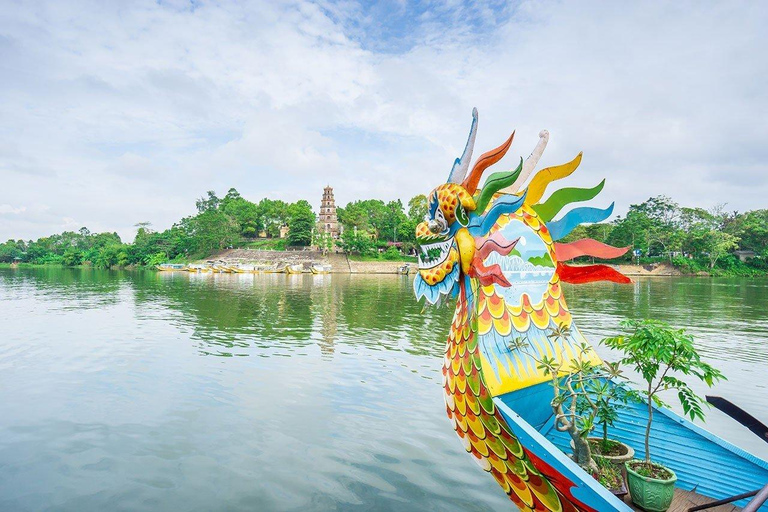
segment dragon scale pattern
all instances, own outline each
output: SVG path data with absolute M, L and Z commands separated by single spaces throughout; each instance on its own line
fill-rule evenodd
M 477 323 L 475 315 L 470 313 L 464 286 L 462 284 L 446 347 L 443 368 L 443 383 L 447 414 L 464 446 L 483 470 L 488 471 L 521 511 L 562 511 L 567 512 L 581 510 L 577 503 L 570 502 L 568 489 L 556 489 L 534 465 L 530 458 L 495 407 L 481 373 L 481 360 L 478 344 Z

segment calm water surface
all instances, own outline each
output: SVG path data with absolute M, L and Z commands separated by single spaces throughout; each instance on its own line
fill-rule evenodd
M 203 275 L 114 272 L 73 269 L 0 269 L 0 511 L 181 510 L 508 510 L 512 508 L 491 477 L 480 470 L 464 452 L 445 415 L 440 386 L 441 354 L 452 311 L 447 309 L 422 311 L 411 295 L 410 280 L 402 276 Z M 596 284 L 565 288 L 578 325 L 592 342 L 614 332 L 623 317 L 653 317 L 691 328 L 702 352 L 730 378 L 715 390 L 768 421 L 768 392 L 764 370 L 768 361 L 768 281 L 671 278 L 639 281 L 633 285 Z M 767 445 L 714 409 L 705 427 L 766 458 Z

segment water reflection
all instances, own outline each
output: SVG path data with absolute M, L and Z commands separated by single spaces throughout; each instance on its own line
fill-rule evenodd
M 181 313 L 170 317 L 171 321 L 194 329 L 194 338 L 200 341 L 201 350 L 208 355 L 287 355 L 280 348 L 290 346 L 292 351 L 299 347 L 315 345 L 328 357 L 334 354 L 337 342 L 361 344 L 375 350 L 404 350 L 415 355 L 440 355 L 443 347 L 439 341 L 452 312 L 448 309 L 423 311 L 412 299 L 407 277 L 382 276 L 251 274 L 222 274 L 206 275 L 175 273 L 141 274 L 137 279 L 149 281 L 136 286 L 135 300 L 139 306 L 149 302 Z M 345 333 L 344 339 L 338 340 L 339 330 Z
M 494 481 L 468 459 L 445 417 L 440 386 L 443 345 L 452 310 L 422 309 L 412 298 L 410 278 L 402 276 L 293 275 L 217 275 L 141 272 L 109 272 L 80 269 L 0 269 L 0 510 L 141 510 L 510 510 Z M 580 328 L 593 342 L 613 332 L 624 317 L 655 317 L 692 328 L 703 352 L 726 372 L 730 380 L 717 389 L 760 417 L 768 419 L 764 372 L 768 326 L 761 314 L 768 304 L 765 281 L 677 279 L 645 279 L 631 286 L 597 284 L 566 288 L 569 303 Z M 714 410 L 706 427 L 752 450 L 758 444 Z

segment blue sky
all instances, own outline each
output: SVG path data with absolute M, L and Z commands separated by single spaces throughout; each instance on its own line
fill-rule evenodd
M 583 164 L 562 186 L 592 186 L 607 177 L 606 187 L 593 205 L 603 207 L 615 199 L 617 214 L 653 195 L 668 194 L 682 204 L 709 207 L 722 202 L 737 210 L 766 207 L 768 147 L 768 60 L 763 56 L 768 44 L 768 7 L 762 2 L 492 2 L 479 5 L 459 2 L 164 2 L 0 1 L 0 238 L 34 238 L 68 229 L 114 230 L 130 240 L 135 223 L 149 220 L 158 230 L 193 212 L 195 199 L 211 188 L 221 194 L 234 185 L 247 198 L 309 199 L 317 208 L 324 184 L 333 185 L 339 203 L 367 197 L 405 200 L 442 182 L 465 143 L 473 105 L 480 110 L 477 152 L 495 147 L 516 129 L 515 144 L 499 166 L 512 166 L 531 152 L 543 127 L 552 133 L 541 166 L 560 164 L 584 150 Z

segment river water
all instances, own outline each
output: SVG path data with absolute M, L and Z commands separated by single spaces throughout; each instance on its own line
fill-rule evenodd
M 479 469 L 462 448 L 445 415 L 440 383 L 441 354 L 452 310 L 422 310 L 412 297 L 410 279 L 402 276 L 295 275 L 206 275 L 66 269 L 0 269 L 0 511 L 181 510 L 294 510 L 298 511 L 509 510 L 513 508 L 491 477 Z M 637 279 L 634 285 L 594 284 L 565 288 L 577 325 L 592 342 L 615 333 L 621 318 L 652 317 L 690 328 L 703 355 L 729 377 L 714 390 L 768 422 L 768 320 L 768 281 L 682 278 Z M 713 408 L 704 427 L 762 457 L 768 457 L 768 445 Z

